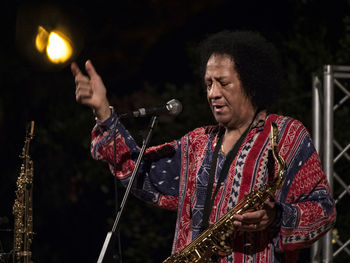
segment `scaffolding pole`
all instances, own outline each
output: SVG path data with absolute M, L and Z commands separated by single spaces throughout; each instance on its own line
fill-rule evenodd
M 350 194 L 350 187 L 344 181 L 335 171 L 334 165 L 340 158 L 344 157 L 350 162 L 349 155 L 345 152 L 350 148 L 350 144 L 343 148 L 334 137 L 334 124 L 336 121 L 334 112 L 344 105 L 350 98 L 350 94 L 345 85 L 342 85 L 339 80 L 350 80 L 350 66 L 324 65 L 322 72 L 314 73 L 312 77 L 312 81 L 313 127 L 313 141 L 322 161 L 323 168 L 328 180 L 331 192 L 333 195 L 334 179 L 345 189 L 339 196 L 339 198 L 334 197 L 337 204 L 345 194 Z M 311 249 L 311 263 L 332 263 L 336 256 L 343 251 L 350 256 L 350 251 L 347 247 L 350 243 L 350 239 L 344 243 L 337 236 L 333 236 L 332 229 L 319 241 L 315 242 Z M 346 95 L 341 97 L 338 103 L 335 101 L 334 88 L 339 88 L 341 92 Z M 336 147 L 340 153 L 334 159 L 334 147 Z M 333 254 L 333 243 L 337 244 L 339 247 Z

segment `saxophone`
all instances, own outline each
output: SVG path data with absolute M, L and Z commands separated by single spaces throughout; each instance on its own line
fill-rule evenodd
M 29 146 L 34 134 L 34 121 L 31 120 L 30 127 L 26 133 L 26 137 L 22 153 L 20 156 L 23 160 L 20 170 L 19 176 L 17 180 L 17 188 L 15 192 L 16 196 L 13 208 L 14 222 L 14 230 L 13 263 L 27 263 L 31 262 L 31 253 L 30 248 L 33 236 L 33 222 L 32 199 L 33 171 L 33 163 L 29 155 Z
M 222 217 L 216 222 L 208 228 L 185 248 L 167 258 L 163 263 L 190 263 L 194 262 L 197 263 L 212 262 L 211 257 L 215 254 L 225 245 L 225 241 L 232 235 L 234 228 L 233 221 L 233 216 L 236 214 L 242 214 L 249 211 L 261 209 L 265 202 L 269 197 L 273 197 L 277 189 L 281 188 L 284 180 L 284 171 L 286 167 L 284 159 L 278 154 L 278 129 L 276 123 L 271 123 L 271 132 L 270 134 L 271 138 L 272 154 L 278 166 L 277 176 L 270 183 L 261 185 L 258 189 L 256 189 L 239 202 Z

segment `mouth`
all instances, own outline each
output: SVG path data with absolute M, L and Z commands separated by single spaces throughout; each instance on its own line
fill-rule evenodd
M 223 111 L 225 107 L 225 105 L 217 104 L 213 104 L 212 106 L 214 114 L 215 113 L 219 113 L 223 112 Z

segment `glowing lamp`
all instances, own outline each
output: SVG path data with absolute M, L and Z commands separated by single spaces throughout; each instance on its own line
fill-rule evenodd
M 66 62 L 72 55 L 73 49 L 69 38 L 67 37 L 61 32 L 57 30 L 51 31 L 50 33 L 41 26 L 39 26 L 37 35 L 35 39 L 35 45 L 38 51 L 42 53 L 45 49 L 47 56 L 51 62 L 57 64 Z

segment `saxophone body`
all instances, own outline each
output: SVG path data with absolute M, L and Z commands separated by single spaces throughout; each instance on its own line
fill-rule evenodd
M 232 208 L 221 218 L 202 233 L 186 247 L 182 250 L 168 257 L 163 263 L 190 263 L 194 262 L 197 263 L 212 262 L 211 257 L 218 252 L 225 243 L 225 241 L 234 233 L 233 216 L 237 214 L 242 214 L 249 211 L 261 209 L 265 201 L 274 196 L 276 190 L 282 186 L 284 179 L 284 171 L 286 167 L 285 162 L 282 157 L 278 153 L 278 131 L 276 123 L 271 123 L 271 143 L 273 156 L 278 166 L 277 176 L 270 183 L 261 185 L 259 188 L 254 190 Z
M 23 161 L 20 169 L 20 173 L 16 184 L 17 188 L 15 192 L 16 196 L 13 208 L 14 222 L 13 263 L 27 263 L 31 262 L 31 253 L 30 248 L 33 236 L 33 220 L 32 197 L 33 175 L 33 162 L 29 155 L 29 146 L 34 134 L 34 122 L 32 121 L 26 135 L 24 146 L 20 157 Z

